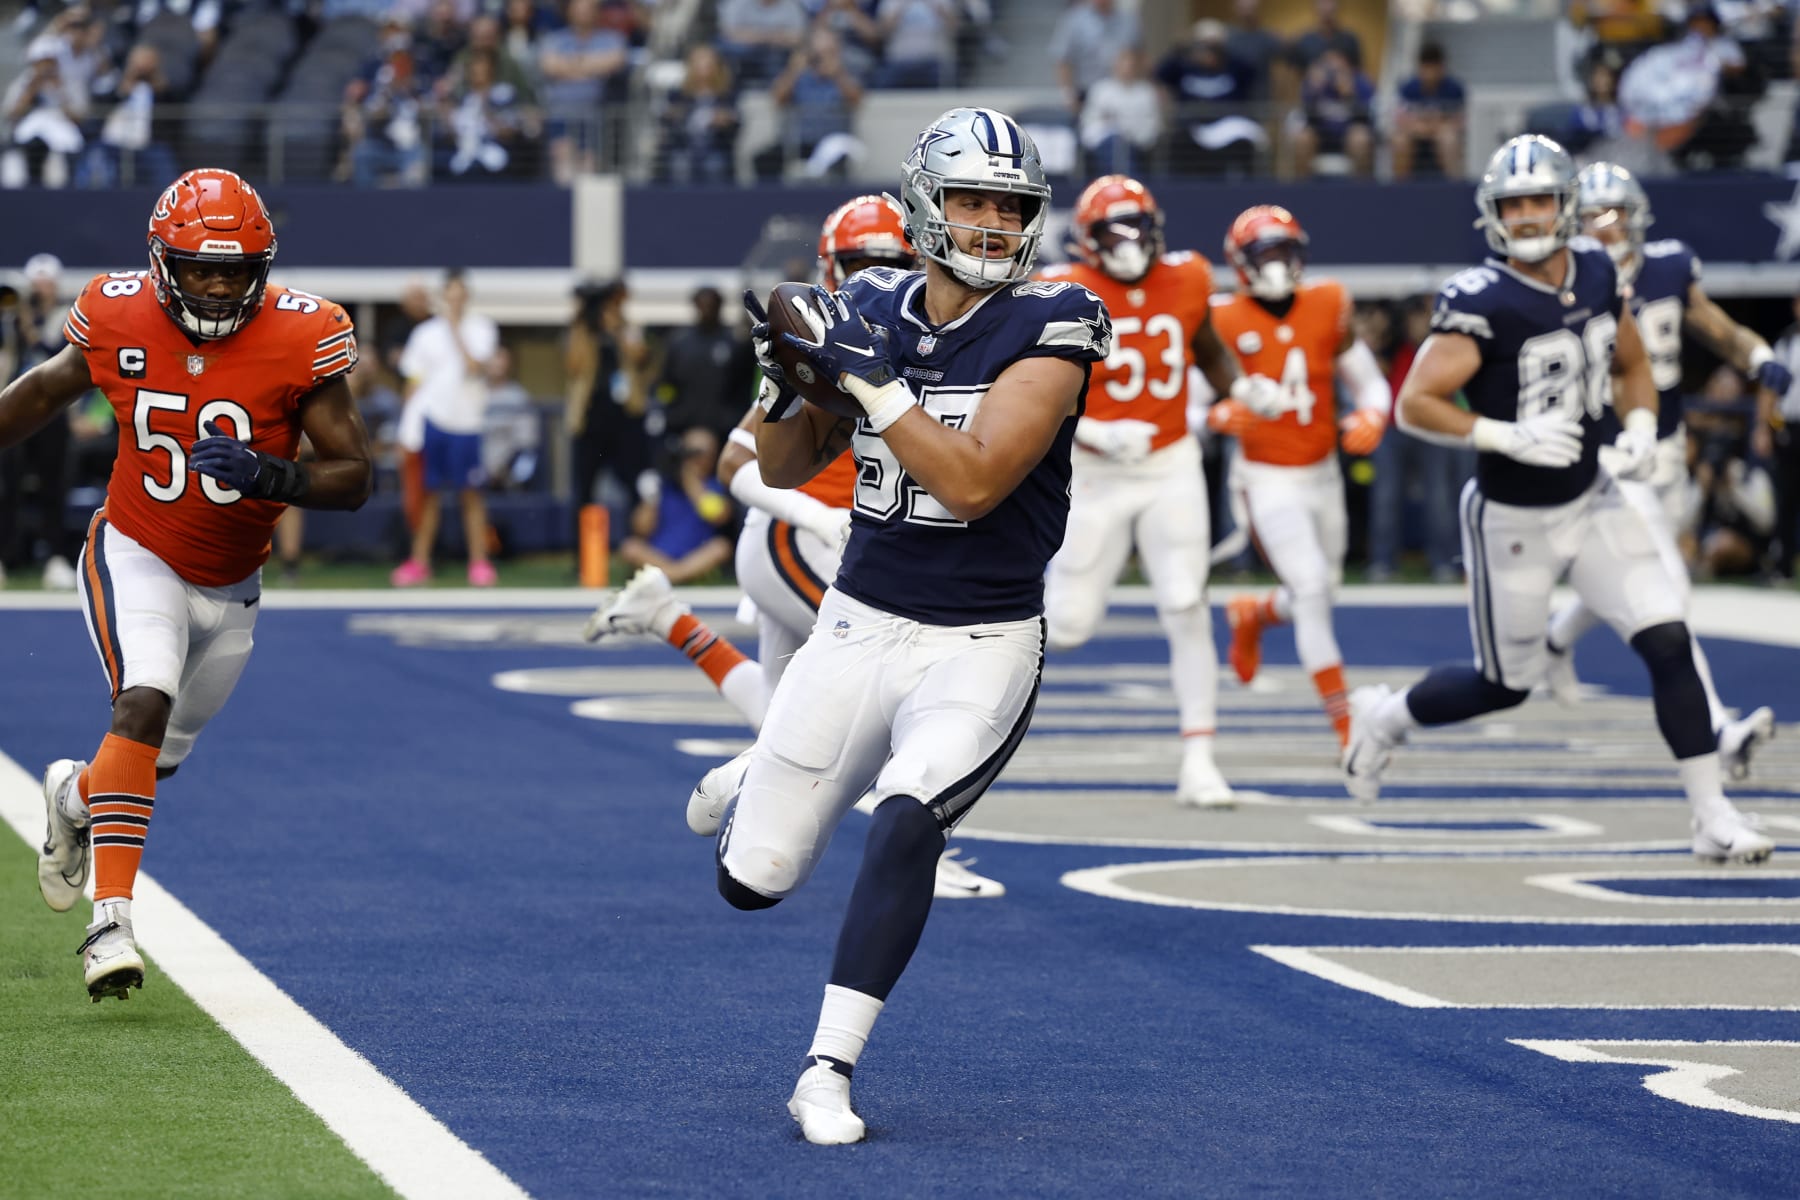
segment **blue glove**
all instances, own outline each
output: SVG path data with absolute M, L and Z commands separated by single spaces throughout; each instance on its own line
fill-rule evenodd
M 215 421 L 209 421 L 203 426 L 210 436 L 196 441 L 190 449 L 188 461 L 189 470 L 210 477 L 250 498 L 290 503 L 305 493 L 307 480 L 298 463 L 259 452 L 224 432 Z
M 831 293 L 814 284 L 811 292 L 817 309 L 804 315 L 816 340 L 809 341 L 790 334 L 783 335 L 789 343 L 802 353 L 835 384 L 845 374 L 879 390 L 894 382 L 896 378 L 888 358 L 888 345 L 885 331 L 871 327 L 845 293 Z
M 1758 384 L 1772 391 L 1778 396 L 1784 396 L 1793 383 L 1793 375 L 1789 368 L 1777 360 L 1771 358 L 1760 365 L 1754 374 Z
M 772 353 L 771 331 L 767 313 L 754 290 L 746 289 L 743 298 L 744 306 L 752 322 L 749 330 L 754 354 L 762 375 L 756 403 L 762 408 L 765 421 L 780 421 L 798 410 L 800 397 L 785 378 L 782 368 Z

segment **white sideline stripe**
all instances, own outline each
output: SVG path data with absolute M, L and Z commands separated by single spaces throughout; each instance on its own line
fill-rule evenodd
M 1400 1005 L 1416 1008 L 1433 1008 L 1456 1007 L 1453 1003 L 1355 969 L 1303 947 L 1252 945 L 1251 950 L 1286 966 L 1349 989 L 1364 992 Z
M 347 1147 L 401 1196 L 427 1200 L 467 1197 L 471 1200 L 525 1200 L 528 1194 L 301 1007 L 150 876 L 140 873 L 134 888 L 133 912 L 144 935 L 138 939 L 167 980 L 180 988 L 344 1141 Z M 0 751 L 0 816 L 35 850 L 42 836 L 44 815 L 41 782 Z M 75 962 L 68 965 L 71 1004 L 86 1005 L 76 990 Z M 79 926 L 70 924 L 70 945 L 77 943 Z
M 1642 1078 L 1643 1087 L 1659 1097 L 1693 1107 L 1770 1120 L 1800 1124 L 1800 1112 L 1753 1105 L 1721 1095 L 1712 1090 L 1711 1083 L 1742 1073 L 1736 1067 L 1645 1055 L 1612 1054 L 1597 1048 L 1639 1045 L 1661 1047 L 1792 1048 L 1800 1043 L 1775 1041 L 1727 1041 L 1681 1042 L 1673 1041 L 1539 1040 L 1514 1038 L 1511 1043 L 1566 1062 L 1661 1067 L 1668 1069 Z

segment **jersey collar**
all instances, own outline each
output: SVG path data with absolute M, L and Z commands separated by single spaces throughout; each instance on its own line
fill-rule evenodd
M 934 326 L 920 313 L 915 311 L 915 300 L 921 310 L 923 305 L 922 290 L 926 283 L 925 273 L 921 272 L 908 287 L 901 301 L 901 313 L 911 324 L 929 333 L 940 334 L 960 328 L 967 322 L 994 296 L 1011 285 L 1003 284 L 989 290 L 968 310 L 960 316 L 941 326 Z
M 1521 273 L 1504 260 L 1491 256 L 1487 257 L 1485 261 L 1487 265 L 1508 275 L 1527 287 L 1552 296 L 1559 296 L 1573 291 L 1576 281 L 1579 256 L 1566 246 L 1561 248 L 1569 254 L 1569 269 L 1563 285 L 1559 288 Z

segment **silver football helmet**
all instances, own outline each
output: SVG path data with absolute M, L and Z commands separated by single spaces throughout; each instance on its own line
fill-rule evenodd
M 984 290 L 1029 277 L 1049 213 L 1050 188 L 1034 141 L 1011 117 L 994 109 L 959 107 L 945 112 L 921 133 L 904 164 L 899 202 L 905 215 L 907 234 L 919 253 L 946 268 L 962 284 Z M 950 230 L 977 228 L 950 222 L 944 208 L 945 191 L 957 189 L 1009 192 L 1020 196 L 1022 225 L 1018 248 L 1009 258 L 981 258 L 960 250 Z
M 1623 241 L 1604 241 L 1605 248 L 1619 270 L 1622 282 L 1630 283 L 1642 262 L 1642 251 L 1647 239 L 1647 232 L 1654 219 L 1647 195 L 1641 184 L 1628 169 L 1612 163 L 1597 162 L 1584 167 L 1578 175 L 1578 212 L 1585 228 L 1597 218 L 1602 221 L 1615 209 L 1623 214 L 1626 236 Z
M 1487 243 L 1496 254 L 1530 263 L 1541 262 L 1565 246 L 1579 230 L 1577 174 L 1571 156 L 1559 144 L 1541 135 L 1529 134 L 1510 138 L 1490 159 L 1476 192 L 1476 203 L 1481 215 L 1474 224 L 1484 232 Z M 1556 199 L 1557 213 L 1550 232 L 1526 237 L 1513 236 L 1500 216 L 1499 203 L 1502 198 L 1548 194 Z

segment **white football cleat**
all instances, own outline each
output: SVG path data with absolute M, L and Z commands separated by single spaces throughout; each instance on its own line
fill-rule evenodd
M 1567 707 L 1574 707 L 1581 703 L 1582 688 L 1575 669 L 1573 647 L 1559 651 L 1546 641 L 1547 663 L 1544 679 L 1547 690 L 1556 702 Z
M 595 641 L 605 636 L 650 634 L 666 638 L 675 621 L 691 610 L 674 596 L 672 586 L 664 571 L 653 565 L 645 565 L 618 591 L 603 598 L 584 626 L 583 635 L 586 640 Z
M 1231 788 L 1218 769 L 1214 761 L 1210 737 L 1195 737 L 1186 739 L 1175 802 L 1178 806 L 1205 809 L 1228 809 L 1235 806 L 1236 800 Z
M 1346 789 L 1352 797 L 1363 802 L 1373 802 L 1379 798 L 1383 773 L 1389 764 L 1394 743 L 1380 736 L 1373 722 L 1374 711 L 1393 694 L 1387 685 L 1370 685 L 1354 689 L 1350 695 L 1350 737 L 1342 756 Z
M 1720 760 L 1729 779 L 1742 781 L 1750 776 L 1752 754 L 1760 745 L 1774 738 L 1776 726 L 1773 711 L 1769 706 L 1762 706 L 1743 717 L 1726 723 L 1720 730 L 1717 743 Z
M 130 987 L 141 988 L 144 980 L 144 962 L 135 945 L 128 901 L 113 900 L 95 904 L 95 921 L 87 927 L 87 937 L 76 952 L 83 956 L 85 980 L 90 997 L 95 1004 L 107 996 L 128 1000 Z
M 851 1109 L 849 1091 L 850 1079 L 827 1064 L 816 1060 L 800 1077 L 788 1105 L 789 1114 L 799 1123 L 805 1140 L 816 1145 L 838 1145 L 859 1142 L 866 1136 L 866 1125 Z
M 91 848 L 88 816 L 75 788 L 80 771 L 88 765 L 83 761 L 64 759 L 51 763 L 44 776 L 43 789 L 46 811 L 47 833 L 38 858 L 38 878 L 41 894 L 49 907 L 56 912 L 68 911 L 83 893 L 91 866 Z
M 1755 864 L 1767 861 L 1773 852 L 1774 842 L 1759 830 L 1757 819 L 1731 810 L 1724 816 L 1715 818 L 1705 824 L 1697 817 L 1693 819 L 1693 854 L 1702 861 L 1713 864 L 1734 863 Z
M 934 898 L 996 898 L 1005 895 L 1005 886 L 998 881 L 981 875 L 971 869 L 976 859 L 960 860 L 958 849 L 946 847 L 937 862 Z
M 46 562 L 42 576 L 42 585 L 45 590 L 56 591 L 75 591 L 77 586 L 77 578 L 75 570 L 69 560 L 61 556 L 53 556 Z
M 741 789 L 754 747 L 750 747 L 728 762 L 707 772 L 693 790 L 687 804 L 686 815 L 688 826 L 696 835 L 709 837 L 715 835 L 726 809 Z

